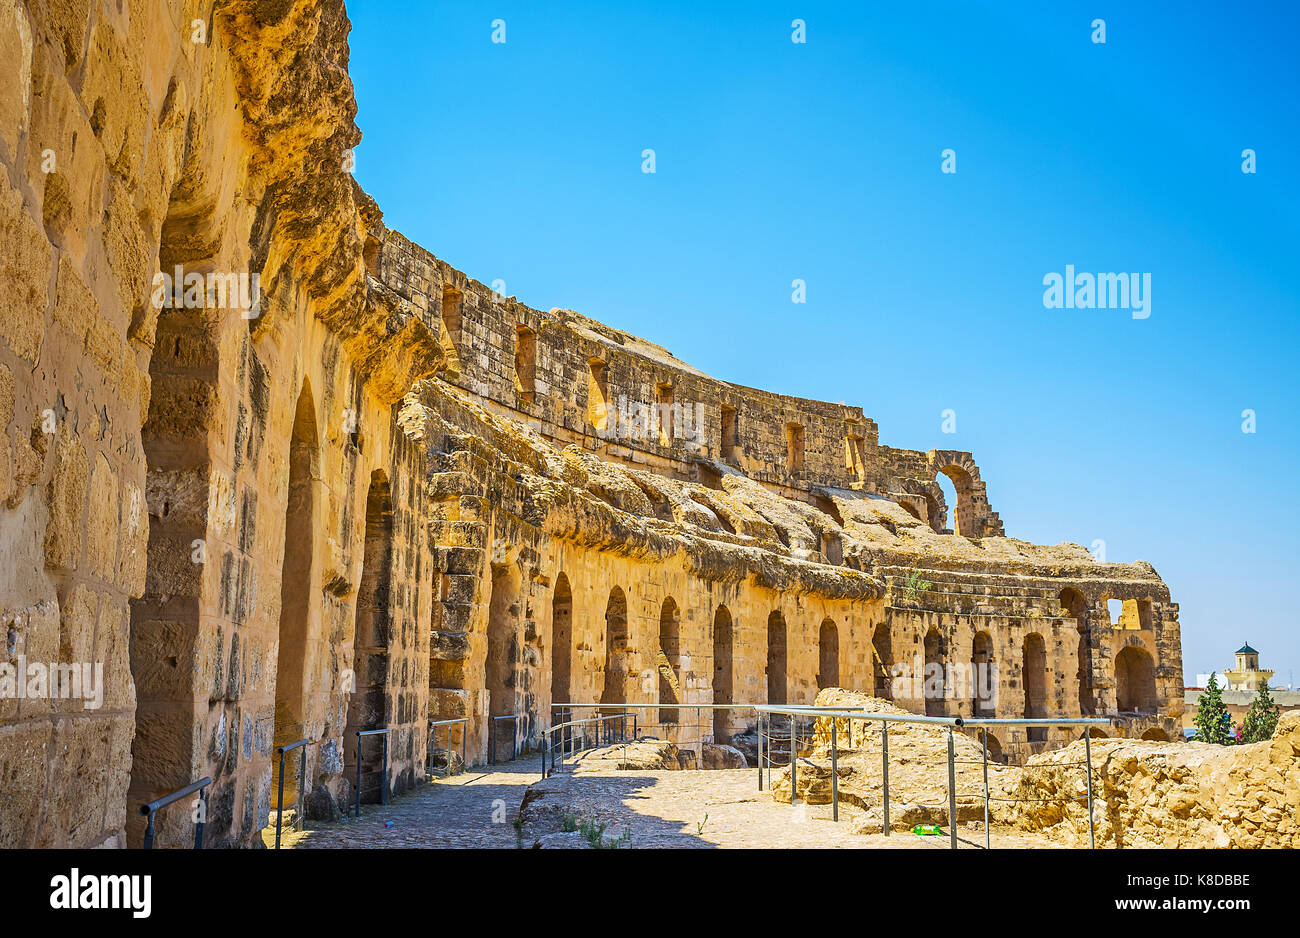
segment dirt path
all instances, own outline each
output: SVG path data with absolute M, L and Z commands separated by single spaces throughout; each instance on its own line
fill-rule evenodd
M 908 832 L 867 835 L 852 833 L 859 811 L 842 804 L 839 823 L 833 821 L 830 805 L 791 805 L 774 802 L 769 791 L 758 791 L 756 770 L 669 771 L 659 770 L 611 771 L 607 765 L 587 767 L 580 763 L 535 786 L 525 814 L 525 839 L 529 844 L 561 827 L 564 815 L 606 823 L 606 838 L 613 839 L 629 829 L 631 848 L 883 848 L 950 849 L 948 836 L 918 836 Z M 995 847 L 1052 847 L 1052 842 L 1041 836 L 994 829 L 991 844 Z M 958 848 L 976 848 L 985 845 L 982 830 L 961 828 Z
M 833 822 L 829 805 L 791 805 L 774 802 L 769 791 L 758 791 L 756 770 L 617 770 L 595 750 L 591 759 L 580 759 L 541 783 L 537 760 L 529 759 L 465 772 L 449 779 L 438 779 L 383 806 L 363 805 L 361 818 L 325 824 L 312 822 L 305 832 L 283 832 L 285 848 L 381 848 L 404 847 L 513 849 L 533 846 L 539 839 L 562 830 L 567 815 L 570 822 L 590 820 L 605 824 L 607 841 L 630 831 L 630 848 L 875 848 L 950 849 L 948 836 L 917 836 L 908 832 L 866 835 L 853 833 L 858 810 L 842 804 L 839 823 Z M 996 847 L 1055 847 L 1045 836 L 994 829 L 991 844 Z M 982 829 L 959 829 L 960 848 L 983 847 Z M 547 845 L 586 846 L 580 834 L 565 838 L 548 838 Z M 522 827 L 517 831 L 515 823 L 525 802 Z

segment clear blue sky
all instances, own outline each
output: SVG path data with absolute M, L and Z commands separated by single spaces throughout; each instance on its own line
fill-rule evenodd
M 356 176 L 383 208 L 387 223 L 480 281 L 505 280 L 507 293 L 536 308 L 568 307 L 663 344 L 681 358 L 722 379 L 807 397 L 861 404 L 890 446 L 973 450 L 1008 534 L 1041 543 L 1106 541 L 1108 560 L 1153 562 L 1180 604 L 1186 676 L 1231 665 L 1233 650 L 1248 639 L 1283 683 L 1300 661 L 1294 569 L 1300 554 L 1293 474 L 1299 462 L 1294 368 L 1300 317 L 1300 67 L 1297 62 L 1299 3 L 972 3 L 879 4 L 765 3 L 407 3 L 354 1 L 351 70 L 360 107 Z M 1151 272 L 1151 318 L 1138 321 L 1122 310 L 1045 310 L 1042 277 L 1070 263 L 1078 270 Z M 957 151 L 957 174 L 940 173 L 942 149 Z M 807 281 L 807 305 L 790 303 L 793 279 Z M 1242 174 L 1242 149 L 1256 150 L 1258 173 Z M 807 21 L 807 43 L 791 43 L 792 19 Z M 642 149 L 656 150 L 657 173 L 641 173 Z M 957 434 L 941 433 L 941 411 L 956 411 Z M 1093 44 L 1091 21 L 1106 19 L 1106 44 Z M 1240 431 L 1245 408 L 1257 411 L 1257 433 Z M 492 20 L 506 20 L 506 43 L 492 43 Z

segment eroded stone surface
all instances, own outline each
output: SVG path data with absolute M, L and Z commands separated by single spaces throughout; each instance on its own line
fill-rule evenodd
M 0 699 L 0 754 L 14 781 L 11 845 L 138 845 L 141 802 L 210 774 L 208 843 L 256 844 L 280 781 L 276 748 L 305 737 L 307 813 L 330 817 L 351 801 L 358 763 L 366 799 L 379 794 L 379 740 L 356 732 L 387 727 L 391 791 L 417 786 L 428 767 L 428 719 L 468 719 L 449 745 L 476 763 L 536 739 L 558 708 L 579 719 L 628 705 L 641 730 L 675 747 L 676 763 L 753 730 L 755 701 L 809 702 L 826 686 L 883 694 L 894 668 L 994 660 L 1000 669 L 997 715 L 1108 716 L 1113 734 L 1174 733 L 1182 698 L 1178 609 L 1152 565 L 1097 563 L 1081 545 L 1037 546 L 1006 536 L 972 453 L 891 448 L 861 408 L 773 394 L 712 379 L 661 347 L 568 309 L 537 310 L 492 291 L 384 225 L 382 211 L 346 172 L 358 140 L 342 0 L 163 0 L 146 6 L 0 0 L 0 438 L 0 597 L 15 640 L 53 661 L 77 655 L 105 666 L 104 706 L 91 711 L 72 701 Z M 1017 760 L 1070 738 L 1012 731 L 996 743 Z M 186 811 L 158 817 L 158 843 L 185 844 L 193 834 Z M 226 287 L 259 277 L 256 310 L 238 308 Z M 954 691 L 928 707 L 965 714 L 973 701 Z M 921 691 L 890 687 L 900 707 L 926 710 Z M 296 802 L 298 771 L 294 755 L 286 762 L 286 798 Z M 958 504 L 946 505 L 937 474 L 953 479 Z M 106 771 L 91 771 L 74 748 L 103 757 Z M 224 278 L 187 289 L 185 272 Z M 1125 615 L 1110 622 L 1106 600 L 1124 600 Z M 171 294 L 157 277 L 181 275 Z

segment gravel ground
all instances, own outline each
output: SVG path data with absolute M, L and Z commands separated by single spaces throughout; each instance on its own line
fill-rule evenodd
M 757 790 L 757 770 L 617 770 L 617 748 L 592 751 L 540 782 L 538 762 L 533 759 L 468 771 L 448 779 L 438 779 L 383 806 L 363 805 L 361 818 L 331 823 L 310 822 L 305 832 L 284 831 L 285 848 L 375 848 L 404 847 L 512 849 L 531 846 L 546 837 L 545 846 L 586 846 L 582 834 L 561 835 L 565 821 L 604 823 L 607 842 L 627 833 L 630 848 L 880 848 L 949 849 L 949 838 L 895 831 L 890 835 L 853 833 L 854 821 L 864 816 L 859 810 L 842 804 L 839 823 L 832 821 L 830 805 L 790 805 L 773 801 L 770 792 Z M 994 847 L 1055 847 L 1046 837 L 995 828 L 991 839 Z M 983 847 L 984 834 L 975 824 L 959 828 L 959 845 L 968 848 Z M 274 840 L 274 828 L 268 829 L 268 846 Z

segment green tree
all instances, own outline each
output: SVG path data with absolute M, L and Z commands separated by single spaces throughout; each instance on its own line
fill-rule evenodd
M 1242 725 L 1242 742 L 1247 743 L 1264 741 L 1271 738 L 1278 722 L 1280 711 L 1269 691 L 1267 680 L 1261 680 L 1258 687 L 1257 694 L 1244 717 Z
M 1198 741 L 1223 745 L 1228 745 L 1233 741 L 1231 733 L 1231 720 L 1222 698 L 1222 691 L 1217 682 L 1216 675 L 1212 673 L 1206 689 L 1198 698 L 1198 706 L 1195 722 Z

